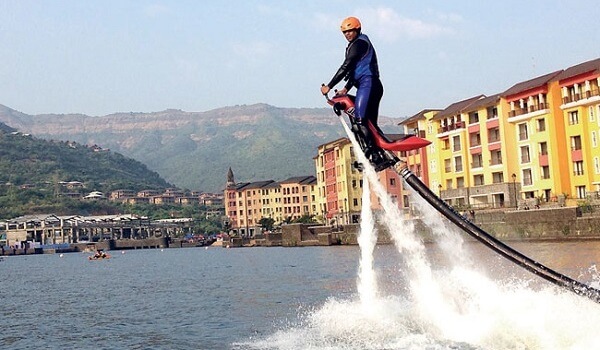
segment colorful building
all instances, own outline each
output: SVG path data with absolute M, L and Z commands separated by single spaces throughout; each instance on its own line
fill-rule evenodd
M 505 91 L 489 96 L 481 94 L 451 104 L 443 109 L 426 109 L 399 123 L 406 133 L 413 133 L 432 142 L 426 148 L 398 154 L 412 172 L 445 201 L 456 208 L 527 208 L 531 204 L 556 203 L 560 205 L 571 204 L 591 197 L 600 198 L 600 60 L 594 59 L 577 65 L 516 83 Z M 354 166 L 356 159 L 351 141 L 344 137 L 318 146 L 317 154 L 314 158 L 316 178 L 305 177 L 291 178 L 280 183 L 270 181 L 254 183 L 236 184 L 230 176 L 225 193 L 227 214 L 234 228 L 247 232 L 264 216 L 273 217 L 277 223 L 309 213 L 325 224 L 341 224 L 359 222 L 362 192 L 362 174 Z M 409 189 L 402 189 L 402 181 L 392 169 L 379 172 L 380 181 L 400 207 L 408 207 Z M 375 210 L 380 206 L 374 197 L 372 201 Z
M 556 77 L 557 89 L 560 89 L 560 107 L 555 118 L 563 121 L 565 132 L 565 138 L 564 142 L 568 148 L 565 160 L 568 164 L 563 164 L 563 171 L 569 168 L 570 182 L 570 187 L 566 192 L 577 198 L 585 198 L 591 194 L 597 198 L 600 190 L 600 149 L 598 145 L 598 140 L 600 121 L 600 59 L 595 59 L 566 69 Z
M 225 205 L 228 227 L 232 231 L 245 237 L 253 237 L 262 231 L 261 219 L 266 218 L 272 219 L 276 225 L 298 219 L 304 216 L 309 217 L 315 215 L 314 209 L 316 178 L 312 176 L 302 176 L 289 178 L 280 182 L 276 182 L 272 180 L 236 183 L 232 170 L 230 168 L 227 175 L 227 183 L 224 191 Z
M 325 217 L 325 222 L 329 224 L 336 224 L 359 223 L 360 213 L 362 205 L 362 195 L 363 181 L 362 174 L 355 166 L 356 158 L 353 147 L 349 139 L 341 138 L 318 146 L 318 155 L 314 158 L 317 176 L 318 200 L 321 217 Z M 393 199 L 400 207 L 404 206 L 404 201 L 400 176 L 392 169 L 387 169 L 378 173 L 380 182 Z M 373 210 L 381 209 L 379 202 L 373 192 L 371 201 Z

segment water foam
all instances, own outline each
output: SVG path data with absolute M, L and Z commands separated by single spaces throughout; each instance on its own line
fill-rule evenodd
M 360 231 L 358 239 L 361 251 L 357 285 L 358 298 L 349 300 L 329 299 L 320 307 L 301 315 L 302 320 L 299 324 L 277 331 L 268 337 L 243 344 L 241 348 L 264 349 L 503 349 L 598 349 L 600 343 L 595 334 L 600 315 L 598 305 L 589 300 L 544 284 L 533 290 L 527 281 L 520 280 L 508 281 L 493 280 L 476 269 L 477 264 L 463 245 L 460 232 L 418 196 L 413 195 L 410 200 L 417 208 L 421 217 L 436 238 L 436 244 L 449 262 L 434 269 L 427 257 L 425 245 L 411 222 L 407 220 L 379 182 L 376 173 L 366 160 L 345 122 L 341 119 L 345 129 L 353 144 L 360 162 L 364 165 L 363 205 Z M 408 285 L 393 295 L 384 295 L 378 291 L 373 252 L 377 237 L 373 214 L 370 209 L 370 191 L 377 195 L 383 208 L 381 219 L 386 226 L 402 259 L 403 269 L 397 272 L 405 276 Z

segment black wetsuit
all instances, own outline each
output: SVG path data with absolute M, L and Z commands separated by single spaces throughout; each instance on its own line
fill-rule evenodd
M 379 72 L 377 58 L 375 51 L 370 41 L 366 35 L 360 33 L 357 38 L 349 43 L 346 49 L 346 55 L 344 61 L 327 86 L 331 89 L 343 79 L 347 80 L 345 87 L 348 90 L 354 86 L 357 87 L 355 106 L 355 118 L 361 121 L 366 117 L 377 128 L 379 106 L 383 93 L 383 87 L 379 77 Z

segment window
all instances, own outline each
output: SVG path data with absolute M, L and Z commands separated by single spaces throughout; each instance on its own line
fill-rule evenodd
M 480 146 L 481 144 L 481 137 L 479 132 L 475 133 L 469 134 L 469 137 L 470 147 Z
M 479 117 L 477 112 L 473 112 L 469 113 L 469 124 L 479 123 Z
M 490 152 L 491 157 L 490 162 L 491 165 L 498 165 L 502 164 L 502 157 L 501 152 L 500 150 L 496 150 Z
M 540 142 L 539 145 L 540 155 L 547 155 L 548 153 L 548 149 L 547 142 Z
M 493 128 L 488 130 L 488 142 L 491 143 L 500 141 L 500 133 L 499 128 Z
M 594 113 L 594 106 L 590 106 L 589 109 L 589 120 L 590 122 L 594 122 L 595 118 Z
M 579 136 L 575 136 L 571 137 L 571 148 L 573 151 L 577 150 L 581 150 L 581 137 Z
M 444 168 L 446 173 L 450 173 L 452 172 L 451 161 L 450 159 L 445 159 L 444 162 Z
M 457 172 L 462 172 L 463 170 L 462 157 L 460 156 L 454 158 L 455 170 Z
M 569 123 L 570 125 L 574 125 L 579 124 L 578 111 L 573 111 L 568 113 L 569 119 Z
M 475 186 L 480 186 L 484 185 L 484 176 L 482 175 L 474 175 L 473 180 Z
M 493 183 L 502 183 L 504 182 L 503 173 L 501 172 L 494 172 L 493 174 L 492 172 L 492 177 Z
M 453 139 L 453 151 L 456 152 L 461 150 L 460 137 L 461 136 L 454 136 Z
M 528 130 L 526 122 L 518 125 L 518 140 L 520 141 L 527 140 L 528 138 Z
M 443 143 L 442 149 L 445 150 L 449 150 L 450 148 L 450 144 L 449 139 L 445 139 L 444 138 Z
M 522 172 L 522 184 L 525 186 L 529 186 L 533 184 L 532 174 L 531 169 L 524 169 Z
M 483 167 L 483 160 L 482 155 L 481 153 L 477 153 L 472 155 L 473 160 L 472 164 L 472 168 L 479 168 Z
M 524 147 L 520 147 L 521 160 L 521 164 L 528 163 L 530 162 L 530 159 L 529 146 L 522 146 Z
M 550 175 L 549 166 L 542 166 L 541 169 L 541 178 L 544 179 L 550 179 Z
M 453 184 L 452 179 L 447 179 L 446 182 L 446 189 L 449 190 L 453 188 Z
M 595 148 L 597 147 L 597 135 L 596 131 L 593 131 L 592 130 L 591 135 L 592 146 Z
M 396 179 L 394 178 L 390 178 L 390 186 L 395 186 L 396 184 Z
M 576 186 L 577 196 L 578 199 L 585 199 L 586 197 L 586 187 L 584 186 Z
M 487 119 L 494 119 L 498 118 L 497 107 L 488 107 L 487 110 Z
M 457 188 L 464 188 L 465 186 L 464 178 L 462 177 L 458 177 L 457 180 Z
M 594 157 L 594 164 L 595 174 L 600 174 L 600 159 L 598 157 Z
M 537 119 L 537 130 L 538 132 L 542 132 L 546 130 L 546 127 L 545 118 L 540 118 L 542 119 Z
M 573 162 L 574 175 L 578 176 L 579 175 L 584 175 L 584 168 L 583 161 L 577 161 Z

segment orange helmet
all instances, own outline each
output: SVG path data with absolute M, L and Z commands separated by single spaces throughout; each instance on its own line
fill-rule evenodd
M 342 32 L 350 30 L 360 30 L 361 28 L 361 23 L 358 18 L 354 17 L 349 17 L 345 19 L 342 22 L 340 27 Z

